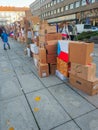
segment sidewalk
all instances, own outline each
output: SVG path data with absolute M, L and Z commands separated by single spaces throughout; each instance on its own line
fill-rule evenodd
M 46 78 L 39 78 L 35 66 L 34 66 L 32 58 L 25 56 L 23 50 L 24 50 L 24 46 L 16 41 L 15 41 L 11 39 L 10 38 L 11 50 L 4 51 L 2 48 L 2 42 L 0 38 L 0 130 L 98 130 L 98 95 L 94 96 L 89 96 L 83 93 L 76 89 L 71 88 L 68 83 L 63 82 L 55 76 L 50 76 Z M 96 63 L 97 67 L 97 78 L 98 76 L 98 47 L 96 44 L 95 52 L 94 61 Z

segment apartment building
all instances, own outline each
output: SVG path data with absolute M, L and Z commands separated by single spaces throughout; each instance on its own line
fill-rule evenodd
M 98 23 L 98 13 L 97 15 L 98 9 L 98 0 L 40 0 L 40 11 L 38 11 L 38 17 L 39 15 L 41 19 L 45 19 L 48 20 L 49 23 L 52 23 L 64 21 L 76 21 L 77 23 L 81 23 L 85 22 L 88 23 L 86 22 L 93 24 L 93 25 L 97 25 Z M 33 16 L 37 11 L 36 9 L 33 13 Z M 32 7 L 29 8 L 32 9 Z
M 0 6 L 0 25 L 4 25 L 14 23 L 16 21 L 20 21 L 24 16 L 25 18 L 25 11 L 29 10 L 29 8 L 22 7 L 24 8 L 20 7 L 10 7 L 4 6 L 6 7 Z
M 40 0 L 37 0 L 30 5 L 31 12 L 33 15 L 34 16 L 39 16 L 39 18 L 41 13 L 40 12 Z

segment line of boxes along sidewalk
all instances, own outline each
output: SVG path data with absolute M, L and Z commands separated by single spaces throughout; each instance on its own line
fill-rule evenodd
M 39 77 L 44 78 L 44 77 L 48 77 L 50 74 L 58 76 L 61 80 L 65 81 L 70 83 L 72 87 L 78 88 L 80 90 L 90 95 L 94 95 L 98 93 L 98 80 L 96 77 L 96 65 L 97 64 L 93 63 L 93 58 L 92 54 L 94 51 L 94 43 L 90 43 L 75 41 L 62 40 L 62 34 L 56 32 L 56 26 L 51 26 L 46 22 L 48 21 L 39 21 L 40 28 L 36 30 L 36 29 L 37 28 L 33 29 L 34 37 L 32 43 L 28 49 L 28 52 L 30 48 L 30 52 L 31 51 L 35 66 L 38 72 Z M 35 22 L 37 25 L 36 21 Z

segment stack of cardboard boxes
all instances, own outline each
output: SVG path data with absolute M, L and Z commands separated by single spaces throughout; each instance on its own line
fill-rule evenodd
M 47 22 L 48 21 L 41 21 L 40 23 L 39 38 L 37 45 L 39 46 L 39 60 L 38 69 L 38 73 L 40 77 L 45 77 L 50 75 L 48 74 L 55 74 L 56 66 L 57 60 L 56 62 L 57 54 L 57 41 L 61 39 L 62 39 L 62 35 L 58 33 L 56 33 L 56 26 L 49 26 Z
M 69 58 L 71 59 L 69 59 L 71 63 L 71 69 L 70 73 L 69 80 L 72 86 L 73 87 L 77 88 L 82 91 L 90 95 L 96 95 L 94 94 L 98 93 L 98 78 L 96 78 L 96 65 L 97 64 L 93 63 L 93 59 L 92 54 L 94 50 L 94 44 L 92 43 L 76 42 L 70 42 L 69 50 L 70 54 L 69 52 Z
M 46 49 L 44 47 L 40 47 L 42 48 L 39 48 L 39 58 L 38 69 L 38 73 L 41 78 L 44 77 L 50 76 L 49 75 L 49 69 L 46 59 Z
M 59 40 L 58 43 L 58 49 L 57 53 L 58 51 L 57 63 L 57 67 L 56 74 L 60 79 L 64 80 L 68 78 L 69 76 L 69 64 L 70 66 L 69 61 L 69 41 L 65 40 Z

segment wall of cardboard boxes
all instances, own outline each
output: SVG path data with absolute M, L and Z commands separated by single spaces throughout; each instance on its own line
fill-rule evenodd
M 26 30 L 25 38 L 24 42 L 26 43 L 27 36 L 26 36 L 28 27 L 29 28 L 31 28 L 32 32 L 32 42 L 30 45 L 30 50 L 32 54 L 32 57 L 34 61 L 35 66 L 38 72 L 38 74 L 41 78 L 49 76 L 50 74 L 55 75 L 55 74 L 62 80 L 69 81 L 69 82 L 72 86 L 73 87 L 77 88 L 86 93 L 90 95 L 94 95 L 98 93 L 98 78 L 96 78 L 96 65 L 97 64 L 93 63 L 93 59 L 92 54 L 94 50 L 94 43 L 88 43 L 76 41 L 72 41 L 62 40 L 62 35 L 61 33 L 57 33 L 56 28 L 56 26 L 51 26 L 46 22 L 48 21 L 42 21 L 37 17 L 30 16 L 27 20 L 27 18 L 23 19 L 20 23 L 20 27 L 24 27 Z M 20 40 L 23 44 L 22 38 L 20 38 Z

